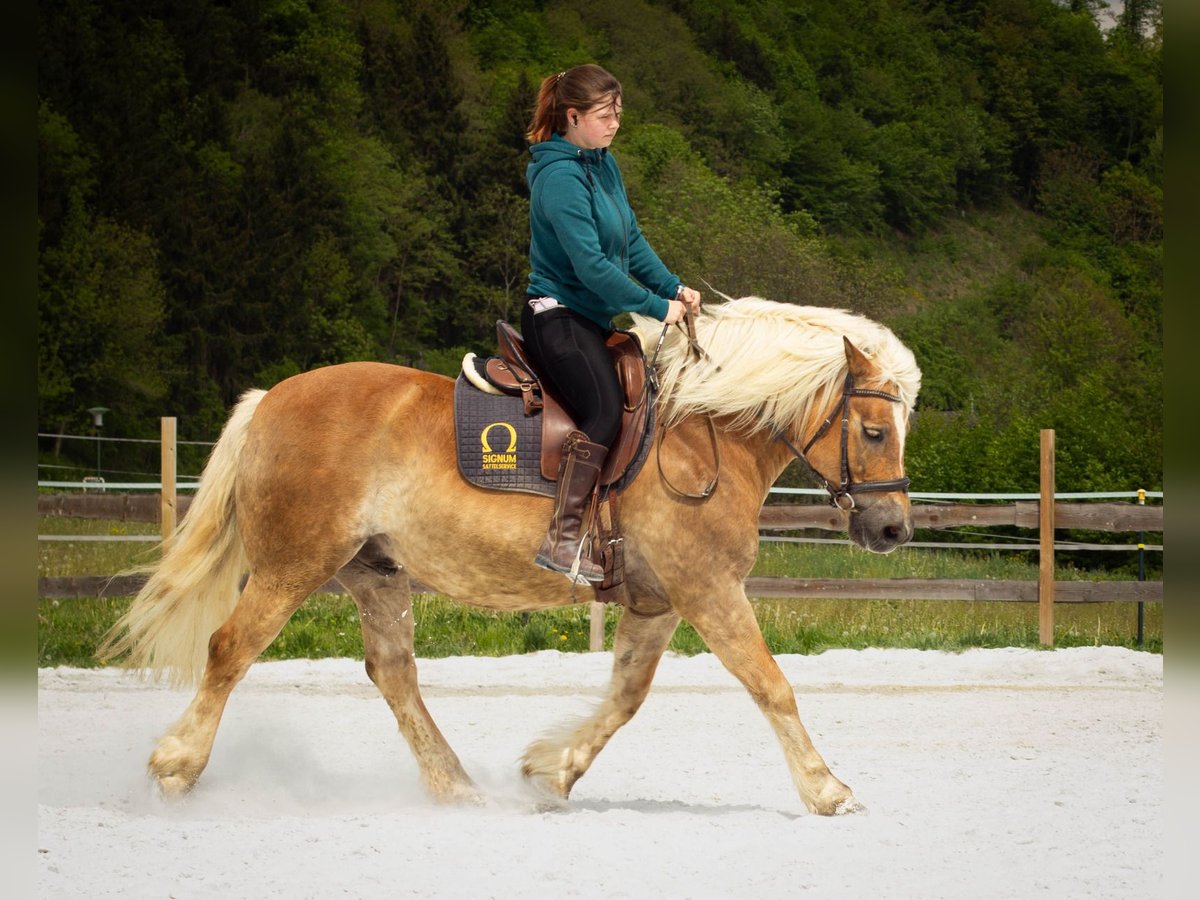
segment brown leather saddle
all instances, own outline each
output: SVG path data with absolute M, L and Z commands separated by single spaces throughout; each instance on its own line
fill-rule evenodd
M 455 386 L 455 423 L 459 470 L 469 482 L 485 489 L 520 491 L 554 497 L 564 441 L 577 424 L 541 378 L 527 354 L 520 333 L 501 320 L 497 324 L 499 355 L 484 359 L 468 353 Z M 606 341 L 625 397 L 620 431 L 607 457 L 593 501 L 590 530 L 593 556 L 604 568 L 604 581 L 595 587 L 595 598 L 602 602 L 623 604 L 636 613 L 650 615 L 663 611 L 633 601 L 625 583 L 623 541 L 621 534 L 618 495 L 638 476 L 653 443 L 655 385 L 650 377 L 639 340 L 628 332 L 614 331 Z
M 499 356 L 483 359 L 470 354 L 463 362 L 463 375 L 476 387 L 488 393 L 501 393 L 523 398 L 525 416 L 541 415 L 540 471 L 543 478 L 552 482 L 557 479 L 563 444 L 567 435 L 578 427 L 564 407 L 542 381 L 526 352 L 522 336 L 510 325 L 502 320 L 497 322 Z M 640 453 L 648 424 L 652 405 L 651 388 L 641 343 L 631 333 L 616 330 L 606 340 L 625 397 L 619 435 L 611 448 L 600 477 L 600 485 L 606 487 L 620 480 Z

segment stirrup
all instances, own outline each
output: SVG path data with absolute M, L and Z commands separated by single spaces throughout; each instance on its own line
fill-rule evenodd
M 548 555 L 542 553 L 541 547 L 535 557 L 534 564 L 546 570 L 556 572 L 567 577 L 573 584 L 583 586 L 602 583 L 604 579 L 603 565 L 592 560 L 593 565 L 600 571 L 597 578 L 591 580 L 580 572 L 583 560 L 583 548 L 591 539 L 590 532 L 585 532 L 580 539 L 572 563 L 569 567 L 559 565 Z
M 571 567 L 561 567 L 555 563 L 550 558 L 539 553 L 535 557 L 534 562 L 538 567 L 564 575 L 573 584 L 580 586 L 599 584 L 603 581 L 603 573 L 594 580 L 589 579 L 579 572 L 582 559 L 582 541 L 579 550 Z

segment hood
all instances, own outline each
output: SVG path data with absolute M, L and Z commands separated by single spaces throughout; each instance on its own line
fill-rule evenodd
M 598 166 L 607 152 L 607 149 L 585 150 L 577 147 L 558 134 L 553 134 L 550 140 L 531 145 L 529 149 L 532 159 L 527 168 L 526 176 L 528 185 L 532 189 L 535 180 L 540 173 L 551 164 L 564 160 L 576 160 Z

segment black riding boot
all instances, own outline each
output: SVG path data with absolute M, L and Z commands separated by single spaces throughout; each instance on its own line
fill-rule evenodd
M 579 584 L 603 581 L 604 571 L 583 549 L 583 521 L 588 512 L 593 492 L 596 487 L 608 450 L 604 445 L 591 442 L 583 432 L 573 430 L 565 440 L 559 469 L 554 513 L 545 539 L 535 558 L 537 566 L 564 574 Z

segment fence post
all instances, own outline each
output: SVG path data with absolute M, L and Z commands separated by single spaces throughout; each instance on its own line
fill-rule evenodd
M 1145 532 L 1141 530 L 1138 534 L 1138 582 L 1145 581 Z M 1139 647 L 1144 646 L 1144 602 L 1139 600 L 1137 606 L 1137 643 Z M 1146 489 L 1138 488 L 1138 505 L 1145 506 Z
M 605 604 L 597 601 L 590 601 L 590 610 L 589 651 L 596 652 L 604 649 L 605 623 Z
M 161 417 L 161 484 L 160 517 L 162 542 L 166 545 L 173 536 L 177 525 L 177 498 L 176 494 L 177 470 L 176 417 Z
M 1054 646 L 1054 611 L 1055 575 L 1054 553 L 1055 523 L 1055 435 L 1054 429 L 1043 429 L 1040 433 L 1040 475 L 1039 538 L 1040 542 L 1038 595 L 1039 599 L 1039 642 L 1043 645 Z

